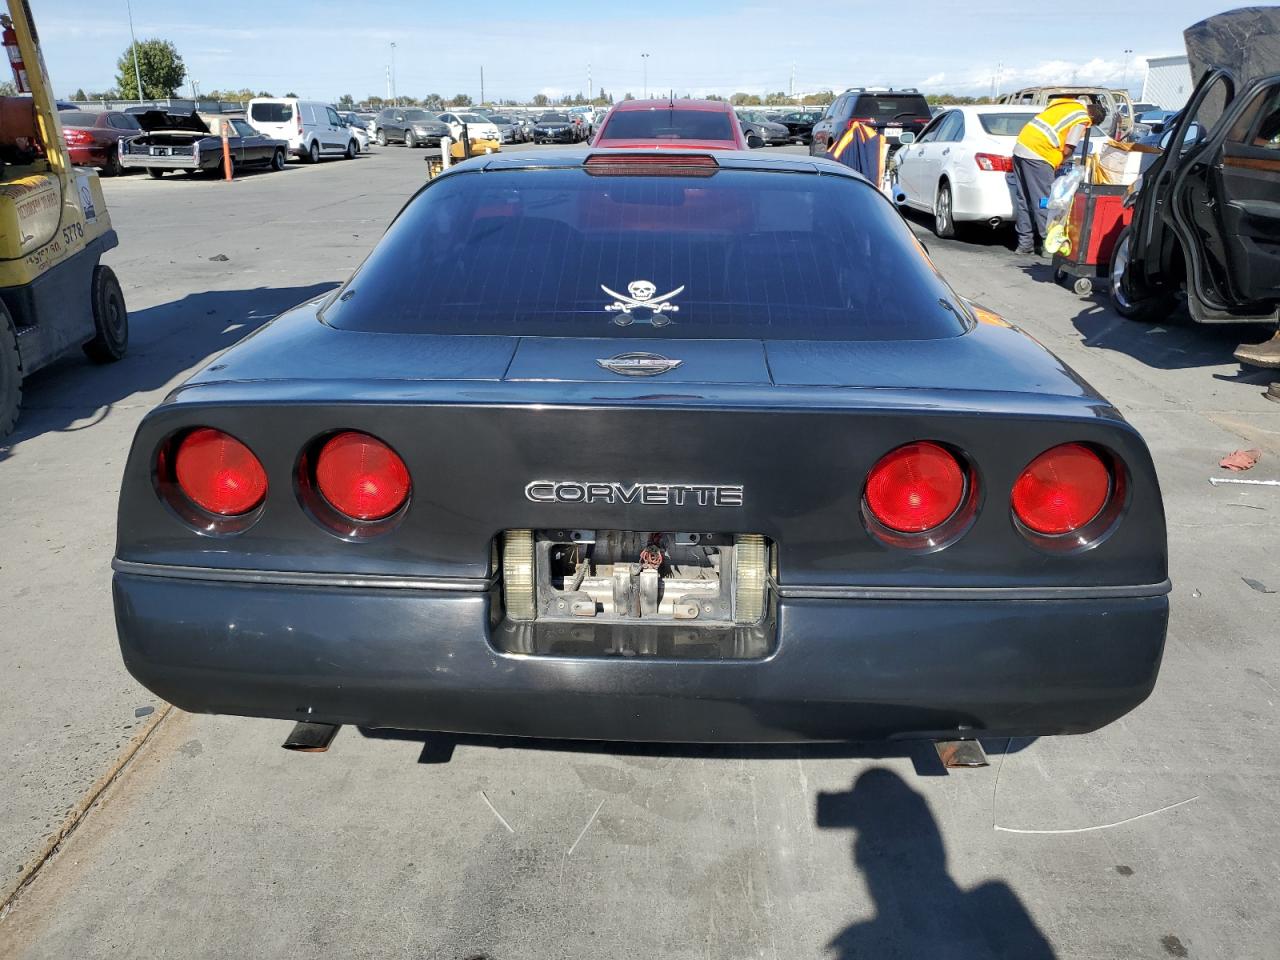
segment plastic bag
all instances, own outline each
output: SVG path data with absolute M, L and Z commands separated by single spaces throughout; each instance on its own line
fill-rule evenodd
M 1047 206 L 1049 220 L 1063 218 L 1070 210 L 1074 196 L 1079 186 L 1083 181 L 1084 173 L 1081 167 L 1072 165 L 1067 171 L 1055 179 L 1050 189 Z

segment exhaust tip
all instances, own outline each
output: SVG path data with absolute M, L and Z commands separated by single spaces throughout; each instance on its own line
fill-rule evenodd
M 297 722 L 282 745 L 284 749 L 297 752 L 314 753 L 322 753 L 327 751 L 340 728 L 340 725 L 303 722 Z
M 953 740 L 949 741 L 936 741 L 934 745 L 940 760 L 946 769 L 977 768 L 989 766 L 989 762 L 982 746 L 977 740 Z

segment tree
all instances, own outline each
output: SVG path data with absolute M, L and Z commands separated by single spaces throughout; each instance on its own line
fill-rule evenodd
M 813 102 L 819 105 L 826 105 L 832 103 L 836 97 L 832 90 L 824 90 L 811 95 L 805 95 L 802 99 L 806 102 Z
M 17 90 L 15 84 L 9 81 L 0 82 L 0 96 L 9 97 L 17 96 Z
M 626 101 L 630 101 L 635 99 L 635 97 L 632 93 L 628 91 L 624 95 L 623 99 Z
M 148 39 L 130 45 L 120 57 L 117 64 L 117 82 L 122 99 L 135 100 L 141 98 L 154 99 L 171 97 L 179 89 L 186 77 L 185 65 L 174 44 L 170 41 L 159 39 Z M 140 73 L 143 90 L 139 95 L 136 78 Z M 135 53 L 137 69 L 135 73 Z
M 549 97 L 543 93 L 538 93 L 533 97 L 532 102 L 533 105 L 539 107 L 545 107 L 549 105 L 550 101 Z
M 431 111 L 440 112 L 444 110 L 446 105 L 443 97 L 437 93 L 431 93 L 422 99 L 422 103 L 423 107 Z
M 285 94 L 285 98 L 298 98 L 298 94 L 294 92 L 289 92 Z
M 70 98 L 72 101 L 87 101 L 89 98 L 83 88 L 77 88 Z
M 716 94 L 707 94 L 705 99 L 712 101 L 723 102 L 725 98 Z
M 743 92 L 735 92 L 730 98 L 730 102 L 736 106 L 756 106 L 761 105 L 761 98 L 756 95 Z
M 458 93 L 449 102 L 450 106 L 462 108 L 473 106 L 473 101 L 471 97 L 464 93 Z
M 337 108 L 344 111 L 351 111 L 355 106 L 353 97 L 349 94 L 343 94 L 339 99 L 337 103 Z
M 767 94 L 764 102 L 768 105 L 783 105 L 788 104 L 790 100 L 785 91 L 772 92 Z

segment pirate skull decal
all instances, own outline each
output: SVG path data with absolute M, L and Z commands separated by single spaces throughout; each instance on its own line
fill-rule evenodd
M 627 285 L 627 295 L 622 294 L 602 284 L 601 289 L 615 301 L 605 306 L 606 312 L 614 312 L 618 314 L 614 322 L 620 325 L 628 325 L 634 318 L 633 311 L 640 310 L 640 317 L 647 317 L 654 326 L 663 326 L 671 321 L 665 314 L 679 312 L 679 306 L 669 302 L 686 288 L 682 285 L 664 295 L 656 296 L 657 286 L 650 280 L 634 280 Z

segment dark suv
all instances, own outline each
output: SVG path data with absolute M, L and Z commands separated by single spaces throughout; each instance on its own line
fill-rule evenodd
M 874 128 L 883 135 L 891 146 L 898 147 L 900 135 L 905 132 L 920 133 L 931 118 L 931 112 L 925 98 L 915 88 L 893 89 L 869 89 L 851 88 L 836 98 L 827 108 L 822 117 L 813 127 L 809 146 L 811 155 L 822 155 L 849 127 L 852 121 L 859 121 Z

